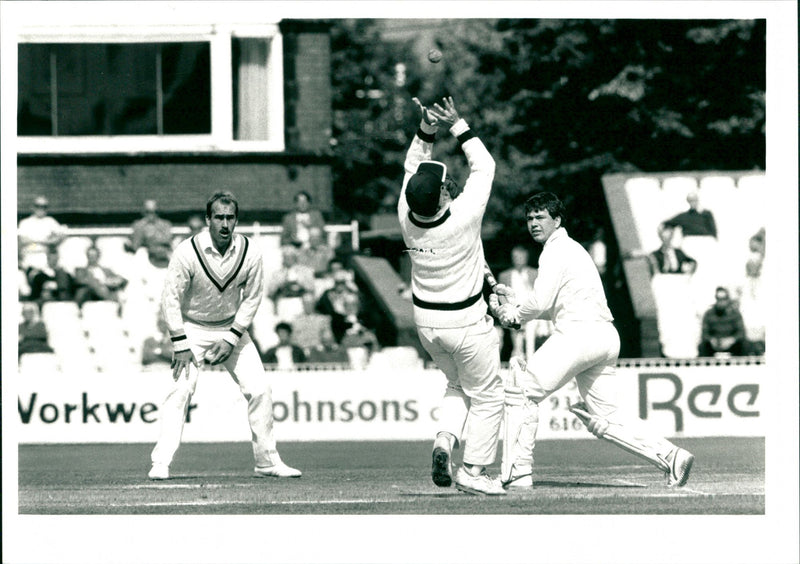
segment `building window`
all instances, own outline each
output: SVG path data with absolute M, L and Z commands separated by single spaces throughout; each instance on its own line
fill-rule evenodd
M 232 43 L 233 93 L 234 140 L 263 140 L 269 138 L 269 85 L 268 65 L 270 54 L 270 41 L 262 38 L 241 38 L 233 37 Z
M 211 134 L 211 98 L 210 47 L 208 42 L 172 42 L 168 43 L 21 43 L 18 52 L 18 136 L 119 136 L 193 134 Z

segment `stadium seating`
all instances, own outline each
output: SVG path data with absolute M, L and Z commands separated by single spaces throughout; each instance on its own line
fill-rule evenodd
M 68 237 L 60 244 L 58 249 L 60 264 L 68 272 L 73 274 L 76 268 L 87 265 L 86 251 L 94 243 L 90 237 L 82 236 L 76 236 L 74 237 Z
M 701 315 L 713 302 L 714 288 L 719 285 L 728 287 L 735 296 L 740 289 L 747 289 L 745 266 L 748 257 L 750 237 L 765 225 L 766 178 L 763 173 L 700 173 L 621 175 L 603 177 L 608 197 L 617 203 L 613 214 L 623 254 L 630 251 L 651 252 L 661 245 L 656 229 L 659 223 L 687 209 L 686 194 L 697 188 L 702 206 L 714 213 L 719 239 L 704 237 L 678 237 L 674 243 L 698 261 L 697 272 L 691 277 L 652 277 L 648 289 L 646 278 L 633 280 L 630 276 L 640 270 L 630 267 L 634 259 L 626 261 L 626 273 L 640 318 L 652 316 L 651 304 L 655 306 L 662 350 L 669 357 L 695 356 Z M 751 315 L 754 326 L 751 333 L 763 335 L 763 323 L 758 315 Z M 619 210 L 630 208 L 630 218 Z M 623 195 L 628 206 L 616 195 Z M 643 292 L 650 294 L 651 302 Z
M 379 351 L 374 352 L 369 359 L 368 364 L 368 369 L 376 371 L 376 375 L 385 372 L 391 372 L 420 369 L 424 368 L 424 362 L 414 347 L 401 346 L 399 347 L 385 347 Z
M 100 263 L 116 272 L 120 275 L 129 279 L 132 272 L 133 263 L 132 259 L 133 255 L 124 250 L 124 244 L 128 237 L 120 236 L 101 236 L 96 239 L 95 244 L 100 253 Z
M 61 368 L 57 355 L 54 353 L 24 353 L 19 360 L 19 372 L 21 376 L 34 375 L 49 375 L 59 373 Z

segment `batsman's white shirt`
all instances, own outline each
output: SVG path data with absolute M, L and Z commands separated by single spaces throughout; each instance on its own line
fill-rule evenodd
M 525 322 L 539 318 L 551 318 L 556 328 L 569 322 L 578 321 L 613 321 L 613 317 L 608 307 L 601 280 L 597 268 L 586 250 L 568 235 L 567 230 L 560 226 L 551 235 L 545 243 L 539 259 L 539 271 L 532 290 L 520 301 L 520 319 Z

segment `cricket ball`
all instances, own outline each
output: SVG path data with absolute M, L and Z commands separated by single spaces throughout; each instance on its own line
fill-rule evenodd
M 437 63 L 441 61 L 442 57 L 443 56 L 441 51 L 437 49 L 431 49 L 428 53 L 427 57 L 428 59 L 431 63 Z

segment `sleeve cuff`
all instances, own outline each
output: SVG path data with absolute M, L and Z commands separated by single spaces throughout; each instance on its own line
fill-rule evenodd
M 461 118 L 451 126 L 449 131 L 455 138 L 462 134 L 469 129 L 467 122 L 462 118 Z
M 190 350 L 189 342 L 185 334 L 171 335 L 171 340 L 174 352 L 182 352 Z
M 428 124 L 423 118 L 420 123 L 419 129 L 425 133 L 430 135 L 435 134 L 438 128 L 438 125 Z
M 243 333 L 243 332 L 235 323 L 228 332 L 223 336 L 223 340 L 235 347 L 238 343 Z

